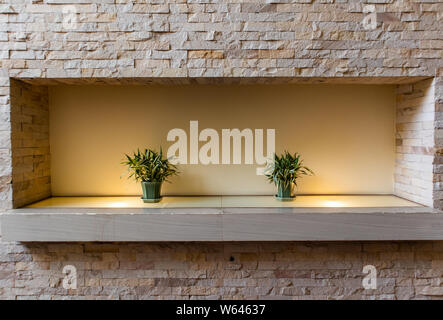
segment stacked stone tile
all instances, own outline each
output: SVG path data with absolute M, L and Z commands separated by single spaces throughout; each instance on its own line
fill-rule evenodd
M 318 81 L 327 77 L 337 77 L 346 82 L 389 82 L 392 77 L 401 77 L 406 84 L 398 87 L 396 194 L 443 209 L 442 108 L 443 104 L 442 27 L 443 3 L 439 0 L 295 0 L 216 1 L 189 0 L 0 0 L 0 193 L 2 210 L 44 197 L 49 194 L 49 161 L 47 145 L 47 100 L 45 88 L 36 86 L 34 80 L 63 78 L 66 83 L 88 79 L 88 83 L 111 82 L 115 79 L 162 79 L 194 77 L 196 82 L 222 76 L 240 82 L 260 76 L 262 83 L 278 78 Z M 339 297 L 378 298 L 423 298 L 441 295 L 442 249 L 440 242 L 429 243 L 337 244 L 237 244 L 232 246 L 219 244 L 74 244 L 32 245 L 0 243 L 0 298 L 58 298 L 68 295 L 91 298 L 146 298 L 257 297 L 280 296 L 302 298 Z M 77 265 L 83 277 L 78 292 L 68 292 L 60 287 L 60 269 L 67 261 Z M 380 291 L 368 292 L 361 289 L 361 265 L 367 262 L 382 268 Z M 421 83 L 409 77 L 430 78 Z M 228 255 L 234 255 L 234 262 L 229 262 Z
M 3 244 L 0 248 L 0 298 L 13 299 L 62 299 L 68 297 L 72 299 L 211 299 L 383 299 L 436 299 L 443 295 L 441 280 L 443 273 L 443 243 L 428 242 L 414 243 L 401 242 L 395 243 L 296 243 L 276 243 L 173 243 L 163 244 L 123 243 L 101 244 L 89 243 L 36 245 Z M 377 289 L 364 289 L 362 282 L 366 274 L 362 272 L 365 265 L 373 265 L 377 271 Z M 62 271 L 66 265 L 75 266 L 77 273 L 77 289 L 64 289 L 63 284 L 64 275 Z
M 396 143 L 395 190 L 395 194 L 413 201 L 424 204 L 428 206 L 433 206 L 433 180 L 434 146 L 435 142 L 434 135 L 435 111 L 435 90 L 433 79 L 430 79 L 411 84 L 400 85 L 397 89 Z
M 12 79 L 11 84 L 11 137 L 12 159 L 13 203 L 16 208 L 51 196 L 50 171 L 49 125 L 49 116 L 48 91 L 47 87 L 41 86 L 34 86 Z
M 164 77 L 168 76 L 197 77 L 300 76 L 304 77 L 327 76 L 412 76 L 416 75 L 435 76 L 442 56 L 441 21 L 442 3 L 438 0 L 372 0 L 352 1 L 344 0 L 326 1 L 304 0 L 209 1 L 161 0 L 108 0 L 104 1 L 52 0 L 31 1 L 25 0 L 2 0 L 0 7 L 0 53 L 3 77 Z M 377 23 L 370 25 L 371 11 L 375 11 L 372 19 Z

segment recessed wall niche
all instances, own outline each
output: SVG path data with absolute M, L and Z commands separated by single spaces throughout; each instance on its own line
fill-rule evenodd
M 315 171 L 316 175 L 302 180 L 297 192 L 304 194 L 393 194 L 432 207 L 433 112 L 432 105 L 433 91 L 432 80 L 411 79 L 408 84 L 398 84 L 399 79 L 377 83 L 344 83 L 334 80 L 323 83 L 288 83 L 287 79 L 264 84 L 253 80 L 241 85 L 220 79 L 213 83 L 135 81 L 121 81 L 120 85 L 111 85 L 92 81 L 71 83 L 67 80 L 11 82 L 11 106 L 13 169 L 13 199 L 15 208 L 52 196 L 98 196 L 139 195 L 139 185 L 125 178 L 125 168 L 119 164 L 124 154 L 143 147 L 163 148 L 165 152 L 172 143 L 166 139 L 168 132 L 175 128 L 184 129 L 190 139 L 190 121 L 198 121 L 199 129 L 212 128 L 221 134 L 223 129 L 275 129 L 276 153 L 286 150 L 300 152 L 308 165 Z M 164 195 L 272 195 L 275 188 L 262 177 L 256 174 L 257 164 L 246 164 L 243 147 L 242 164 L 193 164 L 179 165 L 181 175 L 170 184 L 164 184 Z M 222 150 L 220 140 L 220 163 Z

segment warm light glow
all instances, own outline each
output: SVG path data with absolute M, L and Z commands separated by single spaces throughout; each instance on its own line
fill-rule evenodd
M 310 85 L 254 85 L 248 86 L 224 85 L 202 86 L 198 84 L 183 86 L 51 86 L 50 105 L 51 188 L 53 195 L 116 196 L 140 195 L 140 184 L 126 177 L 125 168 L 120 164 L 125 153 L 130 153 L 138 147 L 163 148 L 164 153 L 182 137 L 187 149 L 187 165 L 180 165 L 180 174 L 162 187 L 164 194 L 186 196 L 207 195 L 273 195 L 277 187 L 266 182 L 265 177 L 256 175 L 256 154 L 259 148 L 253 147 L 253 164 L 246 164 L 245 155 L 251 155 L 245 139 L 235 148 L 232 138 L 229 157 L 231 165 L 223 165 L 223 155 L 228 159 L 227 151 L 223 151 L 223 129 L 253 130 L 253 143 L 257 142 L 265 158 L 268 146 L 267 129 L 275 129 L 276 152 L 280 153 L 284 149 L 301 154 L 305 165 L 314 170 L 316 175 L 302 178 L 297 188 L 298 194 L 388 194 L 392 192 L 395 161 L 395 142 L 393 138 L 395 119 L 395 92 L 391 86 L 343 85 L 326 86 Z M 203 145 L 209 149 L 212 142 L 217 150 L 210 165 L 203 164 L 200 158 Z M 190 138 L 208 128 L 214 129 L 205 141 L 200 141 L 196 152 Z M 254 129 L 263 129 L 263 144 L 256 141 Z M 170 142 L 167 137 L 174 129 L 181 133 Z M 189 120 L 199 122 L 191 136 Z M 268 112 L 270 101 L 278 107 L 279 112 Z M 237 155 L 241 155 L 240 164 L 232 164 Z M 160 121 L 167 112 L 169 121 Z M 294 100 L 303 108 L 294 108 Z M 208 100 L 213 112 L 208 112 Z M 146 127 L 150 130 L 134 130 Z M 231 102 L 225 102 L 228 95 Z
M 338 201 L 325 201 L 324 204 L 324 206 L 329 207 L 343 207 L 347 206 L 342 202 Z
M 157 203 L 144 203 L 139 196 L 125 197 L 52 197 L 30 205 L 29 208 L 46 208 L 50 207 L 67 208 L 220 208 L 224 207 L 228 208 L 243 207 L 272 207 L 276 208 L 281 207 L 316 208 L 351 207 L 415 207 L 421 205 L 390 195 L 310 195 L 298 195 L 294 201 L 279 201 L 273 196 L 217 196 L 201 197 L 197 196 L 193 197 L 172 197 L 164 196 L 161 202 Z
M 108 203 L 108 206 L 111 207 L 116 208 L 120 208 L 129 207 L 130 205 L 129 203 L 125 202 L 112 202 Z

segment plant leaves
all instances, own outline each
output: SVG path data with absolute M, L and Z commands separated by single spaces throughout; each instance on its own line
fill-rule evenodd
M 178 175 L 178 171 L 176 166 L 170 163 L 168 159 L 163 159 L 163 153 L 161 149 L 159 153 L 150 149 L 146 149 L 142 153 L 139 148 L 132 156 L 125 154 L 126 160 L 120 163 L 128 167 L 129 174 L 128 179 L 133 177 L 136 181 L 155 182 L 159 182 L 168 181 L 167 178 L 174 175 Z
M 276 185 L 282 184 L 280 185 L 287 187 L 293 183 L 297 186 L 296 180 L 303 175 L 312 175 L 315 173 L 310 169 L 303 165 L 303 160 L 301 160 L 301 155 L 297 153 L 291 154 L 286 151 L 280 156 L 274 153 L 274 158 L 273 162 L 269 163 L 267 168 L 265 171 L 265 175 L 272 184 L 272 182 Z

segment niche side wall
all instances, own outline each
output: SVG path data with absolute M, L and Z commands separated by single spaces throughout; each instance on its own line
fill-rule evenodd
M 44 86 L 39 86 L 31 85 L 15 79 L 11 79 L 10 87 L 11 107 L 11 135 L 12 157 L 12 178 L 13 200 L 13 207 L 17 208 L 51 196 L 50 158 L 49 137 L 49 119 L 48 88 Z
M 397 88 L 396 138 L 396 158 L 394 192 L 396 195 L 427 206 L 433 206 L 433 167 L 435 150 L 434 145 L 435 98 L 435 87 L 433 78 L 410 84 L 400 85 Z

